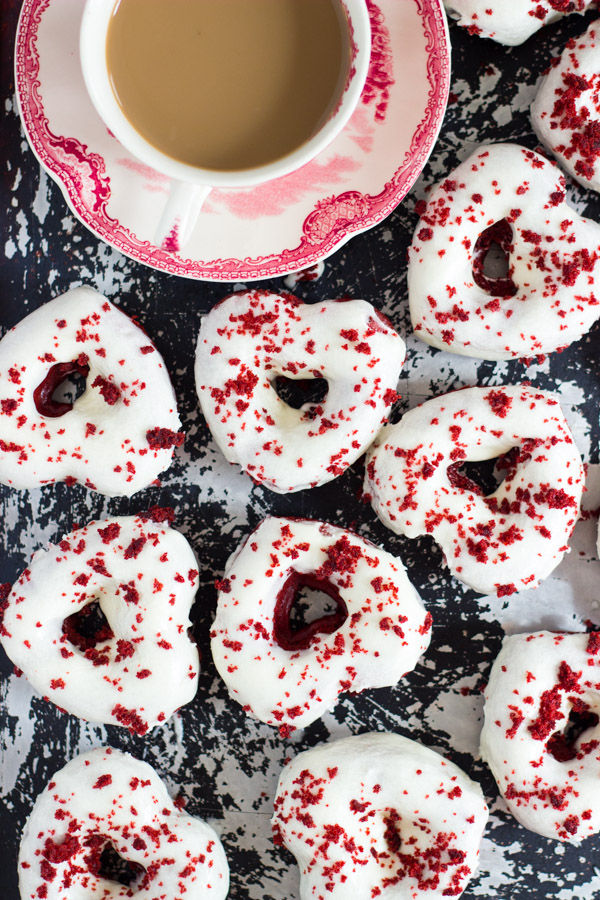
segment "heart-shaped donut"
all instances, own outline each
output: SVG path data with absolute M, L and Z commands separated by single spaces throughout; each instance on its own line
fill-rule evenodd
M 600 224 L 580 217 L 565 201 L 565 182 L 556 165 L 530 150 L 514 144 L 484 145 L 451 173 L 419 208 L 421 217 L 409 249 L 408 289 L 412 323 L 416 335 L 427 343 L 454 353 L 486 359 L 532 357 L 563 348 L 586 333 L 600 315 Z M 486 266 L 488 252 L 495 246 L 505 252 L 507 271 L 491 275 Z
M 381 314 L 363 300 L 330 301 L 309 305 L 290 295 L 279 295 L 259 290 L 229 295 L 203 318 L 197 345 L 195 373 L 197 391 L 202 410 L 214 438 L 228 460 L 239 464 L 255 481 L 276 492 L 283 493 L 318 486 L 342 474 L 371 444 L 397 395 L 395 390 L 405 357 L 405 343 Z M 281 380 L 319 381 L 328 391 L 320 402 L 308 402 L 295 409 L 279 396 L 277 387 Z
M 531 109 L 532 124 L 541 141 L 553 154 L 565 170 L 585 187 L 600 191 L 600 30 L 596 19 L 588 28 L 584 35 L 569 40 L 559 60 L 549 70 L 542 81 Z
M 511 813 L 525 827 L 548 838 L 575 843 L 600 831 L 600 781 L 598 775 L 598 749 L 600 745 L 600 632 L 565 634 L 544 631 L 531 634 L 517 634 L 506 637 L 492 668 L 485 690 L 484 724 L 481 736 L 481 755 L 489 765 Z
M 315 520 L 269 517 L 261 522 L 229 559 L 220 587 L 216 617 L 211 632 L 211 650 L 216 665 L 231 694 L 251 714 L 269 724 L 278 725 L 283 736 L 295 728 L 307 726 L 333 706 L 342 692 L 395 685 L 403 675 L 412 670 L 429 645 L 432 619 L 408 579 L 402 561 L 350 531 Z M 291 612 L 298 593 L 302 588 L 325 593 L 331 600 L 331 611 L 298 628 L 291 627 Z
M 225 900 L 229 884 L 228 864 L 217 834 L 206 823 L 183 812 L 175 806 L 160 778 L 150 765 L 111 748 L 99 748 L 74 758 L 58 772 L 38 797 L 25 826 L 20 846 L 18 865 L 21 900 L 78 900 L 89 899 L 116 900 L 134 897 L 141 900 Z M 108 853 L 121 857 L 123 884 L 105 875 Z
M 300 868 L 300 897 L 304 900 L 346 900 L 351 896 L 358 898 L 440 898 L 460 896 L 476 869 L 482 835 L 489 814 L 480 788 L 462 770 L 433 751 L 396 733 L 366 733 L 325 744 L 299 754 L 285 767 L 280 777 L 274 805 L 273 827 L 275 842 L 286 846 L 296 857 Z
M 182 534 L 150 518 L 120 517 L 109 520 L 93 522 L 68 534 L 59 542 L 37 551 L 5 601 L 0 640 L 8 656 L 24 673 L 35 689 L 66 711 L 92 721 L 121 725 L 141 735 L 155 725 L 165 722 L 173 712 L 195 696 L 200 662 L 197 648 L 188 635 L 189 613 L 199 581 L 195 554 Z M 85 627 L 94 609 L 100 618 L 96 628 Z
M 378 516 L 390 530 L 411 537 L 429 534 L 440 544 L 451 573 L 476 591 L 504 596 L 535 586 L 552 572 L 561 560 L 578 517 L 585 478 L 583 464 L 557 399 L 551 394 L 525 386 L 504 386 L 496 388 L 477 387 L 460 390 L 429 400 L 405 414 L 399 422 L 385 428 L 367 457 L 365 489 Z M 496 490 L 487 495 L 482 488 L 460 470 L 464 463 L 498 459 L 499 473 L 506 476 Z
M 161 355 L 143 330 L 96 291 L 82 286 L 50 301 L 19 322 L 0 340 L 0 482 L 16 488 L 31 488 L 61 480 L 71 484 L 78 481 L 107 496 L 130 495 L 150 485 L 171 463 L 174 448 L 183 442 L 173 389 Z M 86 380 L 84 393 L 74 400 L 56 399 L 55 391 L 73 375 Z

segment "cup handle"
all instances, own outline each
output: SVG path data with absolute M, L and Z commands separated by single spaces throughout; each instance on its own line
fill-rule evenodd
M 156 246 L 169 252 L 178 252 L 182 250 L 190 237 L 204 201 L 211 190 L 211 186 L 201 186 L 174 180 L 171 183 L 170 193 L 156 230 L 154 240 Z

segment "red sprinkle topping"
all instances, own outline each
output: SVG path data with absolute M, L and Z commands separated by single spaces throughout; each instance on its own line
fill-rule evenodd
M 157 427 L 146 432 L 146 437 L 150 448 L 154 450 L 176 448 L 183 444 L 185 436 L 183 432 L 175 432 L 169 429 Z

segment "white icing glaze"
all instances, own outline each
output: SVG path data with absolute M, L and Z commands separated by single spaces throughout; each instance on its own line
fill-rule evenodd
M 564 15 L 576 12 L 582 14 L 594 5 L 594 0 L 571 0 L 566 4 L 552 0 L 444 0 L 444 4 L 449 14 L 458 19 L 458 23 L 474 34 L 493 39 L 499 43 L 510 46 L 519 45 L 544 26 L 563 17 Z M 561 5 L 565 11 L 559 10 Z
M 541 141 L 554 155 L 564 169 L 584 186 L 596 191 L 600 190 L 600 154 L 598 136 L 600 132 L 600 47 L 598 22 L 594 21 L 582 36 L 571 39 L 567 44 L 557 64 L 551 68 L 541 84 L 531 109 L 532 124 Z
M 84 897 L 111 900 L 135 896 L 139 900 L 224 900 L 228 892 L 229 874 L 225 853 L 215 831 L 204 822 L 177 809 L 160 778 L 150 765 L 111 748 L 99 748 L 75 758 L 62 768 L 39 796 L 24 828 L 18 862 L 21 900 L 79 900 Z M 121 857 L 146 869 L 131 888 L 98 875 L 100 853 L 110 843 Z
M 600 733 L 598 718 L 600 710 L 600 633 L 561 634 L 544 631 L 531 634 L 516 634 L 504 639 L 501 651 L 494 663 L 485 692 L 485 721 L 481 737 L 481 754 L 490 767 L 512 815 L 525 827 L 546 837 L 576 843 L 600 830 L 600 782 L 598 776 Z M 566 734 L 566 741 L 553 736 L 565 732 L 572 712 L 589 717 L 577 729 L 578 735 Z
M 198 340 L 195 373 L 197 390 L 202 410 L 214 437 L 227 459 L 238 464 L 257 482 L 274 491 L 282 493 L 320 485 L 338 476 L 362 454 L 373 440 L 397 395 L 395 391 L 405 355 L 405 344 L 386 319 L 364 300 L 328 301 L 311 306 L 289 295 L 277 295 L 262 290 L 230 295 L 203 318 Z M 295 410 L 279 397 L 273 383 L 279 375 L 290 379 L 325 378 L 329 388 L 323 402 L 306 404 Z
M 475 870 L 488 811 L 480 788 L 461 769 L 428 748 L 397 734 L 368 733 L 325 744 L 301 753 L 283 769 L 278 785 L 273 822 L 275 838 L 296 856 L 300 870 L 300 900 L 345 900 L 349 897 L 409 900 L 460 896 Z
M 109 496 L 130 495 L 148 486 L 171 462 L 173 450 L 183 439 L 173 391 L 163 360 L 145 332 L 96 291 L 84 286 L 67 292 L 32 312 L 0 340 L 0 481 L 16 488 L 29 488 L 58 481 L 81 481 L 89 488 Z M 41 414 L 33 395 L 56 365 L 73 362 L 88 370 L 85 392 L 62 415 Z
M 216 618 L 211 633 L 213 659 L 231 694 L 250 713 L 268 724 L 279 725 L 283 734 L 296 727 L 304 727 L 333 707 L 340 693 L 396 684 L 403 675 L 412 670 L 430 643 L 431 618 L 406 575 L 403 562 L 351 532 L 323 522 L 269 517 L 256 528 L 230 558 L 220 588 Z M 287 631 L 290 604 L 297 592 L 297 579 L 321 590 L 333 590 L 345 605 L 347 617 L 335 623 L 333 632 L 295 636 Z
M 139 734 L 166 720 L 175 710 L 195 697 L 200 663 L 197 648 L 188 636 L 189 614 L 198 584 L 197 562 L 185 536 L 148 518 L 118 517 L 110 520 L 93 522 L 66 535 L 60 543 L 39 550 L 12 589 L 0 628 L 0 641 L 12 662 L 20 668 L 34 687 L 54 703 L 73 714 L 92 721 L 122 725 Z M 64 620 L 89 606 L 96 599 L 112 633 L 88 647 L 75 636 L 75 644 L 63 629 Z
M 406 414 L 399 423 L 386 427 L 368 455 L 365 490 L 371 494 L 374 510 L 387 527 L 410 538 L 430 533 L 442 548 L 450 572 L 476 591 L 506 596 L 518 590 L 534 587 L 558 565 L 564 554 L 578 515 L 584 483 L 583 465 L 557 400 L 552 394 L 523 386 L 505 386 L 497 388 L 476 387 L 454 392 L 427 401 Z M 486 498 L 479 487 L 459 474 L 460 464 L 498 458 L 509 453 L 504 461 L 506 477 L 497 489 Z
M 481 147 L 439 184 L 424 205 L 409 251 L 408 287 L 412 323 L 416 335 L 429 344 L 454 353 L 486 359 L 503 359 L 537 356 L 566 346 L 586 333 L 600 315 L 596 269 L 600 254 L 600 224 L 583 218 L 565 203 L 565 183 L 556 165 L 529 150 L 514 144 L 495 144 Z M 477 240 L 493 225 L 501 229 L 509 266 L 507 279 L 482 279 L 473 272 L 486 256 Z

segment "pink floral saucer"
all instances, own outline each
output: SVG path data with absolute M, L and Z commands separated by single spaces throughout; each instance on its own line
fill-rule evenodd
M 291 175 L 257 187 L 240 190 L 214 190 L 205 203 L 192 237 L 181 254 L 167 252 L 154 246 L 151 239 L 168 194 L 168 180 L 131 157 L 103 125 L 87 95 L 79 65 L 78 36 L 84 0 L 25 0 L 19 21 L 15 59 L 17 98 L 25 133 L 39 161 L 60 186 L 72 211 L 92 232 L 134 260 L 175 275 L 214 281 L 242 281 L 281 276 L 305 268 L 328 256 L 352 236 L 377 224 L 401 202 L 422 170 L 438 134 L 446 107 L 450 76 L 450 48 L 442 0 L 368 0 L 373 38 L 371 65 L 359 106 L 342 134 L 311 163 Z

